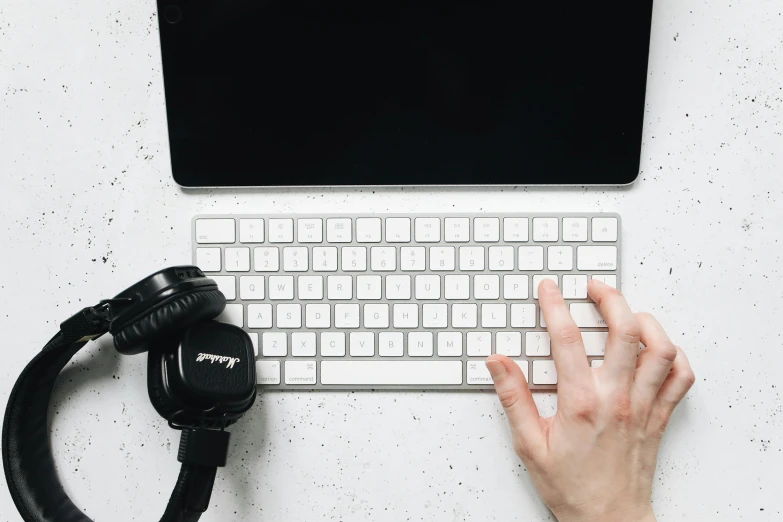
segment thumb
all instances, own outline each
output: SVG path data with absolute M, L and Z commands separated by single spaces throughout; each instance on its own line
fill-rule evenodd
M 506 413 L 517 452 L 530 453 L 543 442 L 543 432 L 538 411 L 522 371 L 518 365 L 505 356 L 501 355 L 492 355 L 486 360 L 486 365 L 494 382 L 497 395 Z

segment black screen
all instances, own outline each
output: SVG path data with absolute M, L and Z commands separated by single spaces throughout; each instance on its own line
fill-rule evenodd
M 550 184 L 627 184 L 635 179 L 639 170 L 652 0 L 622 0 L 541 2 L 467 0 L 401 2 L 270 0 L 160 0 L 159 7 L 163 65 L 173 176 L 183 186 Z

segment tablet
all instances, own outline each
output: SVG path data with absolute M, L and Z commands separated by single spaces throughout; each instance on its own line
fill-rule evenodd
M 652 0 L 533 2 L 479 0 L 363 2 L 344 0 L 158 0 L 158 8 L 171 162 L 174 179 L 183 187 L 411 185 L 624 185 L 634 181 L 639 172 L 652 6 Z

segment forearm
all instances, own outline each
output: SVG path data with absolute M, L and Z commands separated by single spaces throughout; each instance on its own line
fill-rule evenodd
M 644 507 L 646 508 L 627 510 L 618 510 L 605 513 L 599 515 L 571 514 L 556 515 L 558 522 L 657 522 L 651 507 Z

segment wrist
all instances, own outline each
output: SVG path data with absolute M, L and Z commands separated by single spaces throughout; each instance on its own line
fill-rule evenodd
M 604 512 L 559 514 L 553 512 L 559 522 L 656 522 L 656 520 L 651 505 L 629 508 L 622 508 L 603 511 Z

